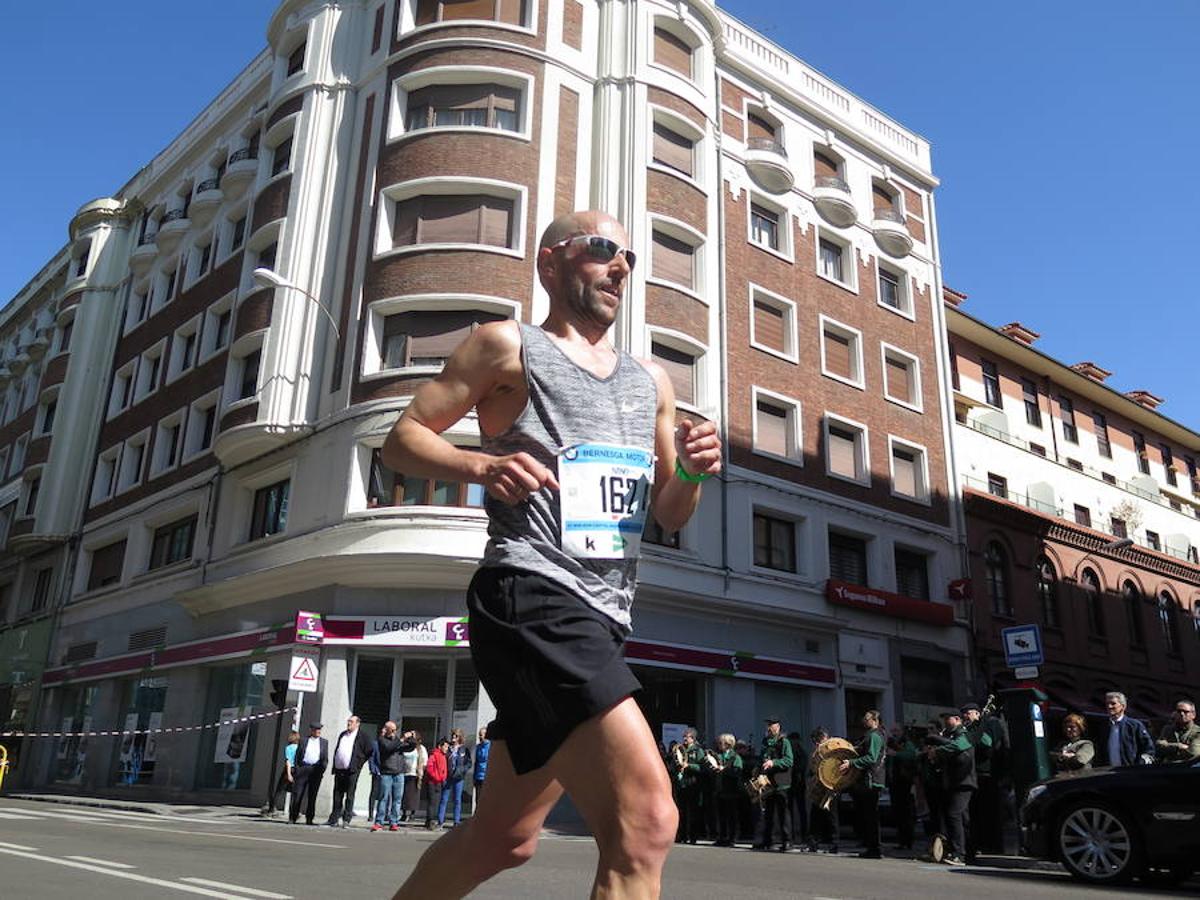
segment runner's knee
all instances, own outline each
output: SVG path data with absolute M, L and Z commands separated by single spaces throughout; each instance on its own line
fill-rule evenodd
M 628 871 L 660 868 L 673 844 L 678 826 L 678 811 L 670 796 L 651 795 L 644 798 L 632 809 L 626 809 L 610 823 L 604 834 L 596 834 L 602 855 L 616 868 Z
M 483 877 L 487 878 L 501 871 L 518 867 L 532 859 L 538 846 L 539 834 L 535 833 L 531 835 L 480 835 L 475 847 L 472 847 L 468 858 L 473 859 L 483 872 Z

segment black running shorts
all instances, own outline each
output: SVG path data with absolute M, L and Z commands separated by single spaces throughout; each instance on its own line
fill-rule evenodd
M 504 740 L 518 775 L 541 768 L 578 725 L 642 688 L 623 658 L 625 634 L 621 626 L 545 577 L 530 572 L 506 567 L 483 567 L 475 574 L 468 590 L 470 645 L 476 672 L 497 709 L 496 719 L 488 726 L 488 738 Z

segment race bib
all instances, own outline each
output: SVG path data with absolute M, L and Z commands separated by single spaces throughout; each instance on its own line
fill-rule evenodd
M 612 445 L 587 443 L 568 448 L 559 458 L 559 479 L 562 516 L 561 539 L 563 551 L 576 558 L 616 559 L 637 557 L 650 499 L 650 490 L 653 479 L 653 454 L 646 450 Z

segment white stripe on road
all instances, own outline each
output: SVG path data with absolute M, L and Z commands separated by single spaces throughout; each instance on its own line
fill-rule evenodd
M 32 820 L 36 820 L 39 818 L 34 815 L 25 815 L 16 813 L 4 812 L 0 812 L 0 820 L 23 820 L 27 821 Z
M 171 833 L 236 839 L 240 841 L 253 841 L 335 849 L 346 849 L 346 845 L 339 845 L 310 841 L 261 837 L 232 832 L 222 833 L 158 827 L 150 825 L 142 825 L 63 813 L 46 811 L 39 814 L 43 816 L 94 825 L 99 825 L 109 828 L 122 828 L 140 830 L 148 830 L 160 833 Z
M 0 845 L 0 853 L 21 858 L 31 859 L 65 867 L 79 869 L 178 891 L 229 900 L 231 896 L 227 891 L 219 892 L 198 886 L 183 884 L 95 865 L 47 856 L 35 853 L 12 850 Z
M 23 845 L 1 842 L 0 843 L 0 849 L 4 848 L 30 852 L 35 852 L 37 848 L 30 847 Z
M 266 898 L 270 900 L 294 900 L 290 895 L 280 894 L 223 882 L 193 877 L 182 877 L 180 881 L 212 887 L 228 889 L 247 896 Z
M 132 869 L 137 867 L 134 865 L 108 860 L 76 855 L 77 856 L 67 856 L 66 859 L 74 860 L 80 862 L 88 863 L 120 869 Z

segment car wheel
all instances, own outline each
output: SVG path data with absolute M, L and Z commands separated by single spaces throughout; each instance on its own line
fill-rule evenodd
M 1057 831 L 1057 840 L 1060 859 L 1070 874 L 1077 879 L 1094 884 L 1126 884 L 1138 871 L 1139 849 L 1136 836 L 1125 816 L 1110 807 L 1094 802 L 1084 802 L 1067 809 L 1060 821 Z

